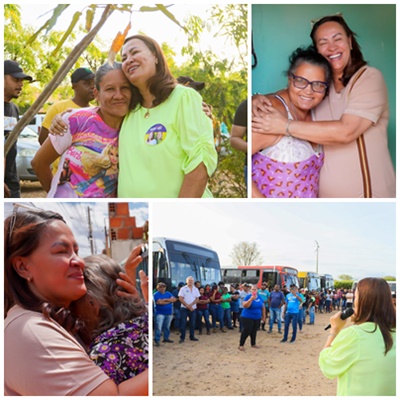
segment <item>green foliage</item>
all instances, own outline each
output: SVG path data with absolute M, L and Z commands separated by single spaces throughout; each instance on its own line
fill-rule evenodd
M 61 42 L 64 32 L 53 30 L 46 35 L 40 36 L 40 40 L 36 40 L 27 46 L 28 39 L 34 34 L 33 26 L 21 26 L 20 15 L 20 5 L 6 4 L 4 8 L 5 23 L 4 32 L 4 58 L 18 61 L 26 74 L 33 76 L 34 80 L 32 84 L 25 82 L 23 90 L 19 98 L 14 101 L 18 106 L 22 115 L 32 105 L 43 89 L 51 80 L 73 48 L 77 33 L 85 31 L 83 26 L 77 27 L 68 37 L 65 43 L 58 49 L 57 54 L 52 54 L 56 46 Z M 76 63 L 73 69 L 86 65 L 94 71 L 107 60 L 107 49 L 103 42 L 97 40 L 88 46 Z M 44 113 L 54 102 L 72 97 L 73 93 L 68 75 L 54 92 L 43 108 Z
M 351 289 L 354 281 L 352 280 L 334 280 L 334 288 L 337 289 L 343 288 L 344 289 Z
M 190 60 L 178 67 L 170 69 L 175 76 L 183 75 L 192 77 L 195 81 L 204 81 L 206 85 L 201 94 L 205 102 L 213 107 L 213 114 L 219 122 L 224 122 L 230 132 L 237 106 L 247 97 L 247 5 L 234 4 L 226 5 L 213 5 L 209 11 L 210 15 L 206 22 L 197 16 L 190 16 L 186 23 L 188 43 L 182 50 L 182 55 L 190 55 Z M 211 180 L 210 187 L 215 197 L 247 197 L 247 191 L 244 180 L 244 168 L 245 158 L 244 154 L 230 147 L 229 140 L 225 138 L 223 145 L 225 151 L 220 153 L 218 168 Z M 223 36 L 236 47 L 236 53 L 229 59 L 224 59 L 210 50 L 200 49 L 201 36 L 205 29 L 211 31 L 214 22 L 216 25 L 214 37 Z
M 394 276 L 386 276 L 381 279 L 383 279 L 387 281 L 396 281 L 396 277 Z
M 347 274 L 342 274 L 338 276 L 339 279 L 344 281 L 349 280 L 354 280 L 352 276 Z

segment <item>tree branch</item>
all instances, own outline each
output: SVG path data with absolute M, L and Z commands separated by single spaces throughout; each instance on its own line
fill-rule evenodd
M 6 157 L 12 146 L 17 140 L 20 133 L 23 129 L 33 118 L 35 116 L 46 101 L 60 84 L 83 52 L 94 39 L 97 34 L 112 13 L 113 11 L 112 5 L 108 4 L 105 8 L 103 13 L 99 21 L 96 25 L 75 47 L 71 52 L 44 91 L 40 95 L 24 115 L 18 122 L 7 139 L 4 146 L 4 153 Z

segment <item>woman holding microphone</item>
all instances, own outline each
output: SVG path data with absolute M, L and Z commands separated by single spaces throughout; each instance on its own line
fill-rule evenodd
M 354 311 L 352 318 L 353 325 L 345 329 L 346 320 L 342 320 L 340 312 L 330 318 L 331 328 L 327 341 L 319 357 L 319 365 L 323 374 L 330 379 L 338 378 L 337 395 L 346 396 L 354 395 L 361 396 L 367 395 L 371 396 L 396 395 L 396 313 L 392 302 L 390 289 L 386 281 L 380 278 L 366 278 L 359 281 L 355 294 Z
M 256 344 L 256 339 L 257 331 L 259 328 L 262 315 L 263 304 L 263 300 L 258 294 L 258 289 L 257 285 L 253 285 L 249 294 L 244 298 L 243 305 L 243 310 L 241 316 L 242 327 L 242 331 L 240 339 L 239 350 L 243 351 L 245 350 L 244 345 L 246 340 L 248 336 L 250 336 L 252 348 L 260 348 Z

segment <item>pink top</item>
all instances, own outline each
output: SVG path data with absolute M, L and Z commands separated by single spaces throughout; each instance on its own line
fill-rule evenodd
M 367 67 L 366 71 L 361 75 L 349 93 L 352 81 L 338 94 L 332 86 L 327 97 L 315 110 L 315 120 L 320 121 L 339 120 L 343 114 L 355 115 L 369 120 L 374 123 L 364 134 L 367 156 L 371 177 L 372 197 L 393 198 L 396 194 L 394 170 L 388 148 L 387 130 L 389 113 L 387 90 L 382 74 L 375 68 Z M 356 140 L 346 145 L 324 145 L 325 162 L 320 175 L 319 197 L 332 198 L 360 198 L 364 197 L 362 176 Z

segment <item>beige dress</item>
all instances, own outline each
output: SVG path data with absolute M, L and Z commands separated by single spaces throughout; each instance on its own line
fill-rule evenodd
M 371 179 L 372 197 L 383 198 L 393 198 L 396 194 L 394 170 L 388 148 L 387 130 L 389 113 L 387 90 L 382 74 L 376 68 L 368 67 L 353 86 L 352 82 L 356 74 L 352 78 L 349 83 L 340 93 L 337 93 L 331 85 L 328 97 L 315 109 L 315 120 L 320 121 L 339 120 L 343 114 L 352 114 L 369 120 L 374 123 L 364 134 L 365 146 Z M 321 171 L 320 178 L 319 197 L 330 198 L 364 198 L 364 191 L 363 178 L 356 140 L 349 144 L 343 145 L 325 145 L 325 163 Z
M 54 321 L 45 319 L 42 314 L 24 309 L 18 306 L 14 306 L 10 310 L 5 320 L 4 343 L 4 379 L 5 395 L 12 396 L 86 396 L 102 383 L 108 379 L 107 375 L 91 361 L 83 348 L 74 337 L 70 335 L 67 331 Z

